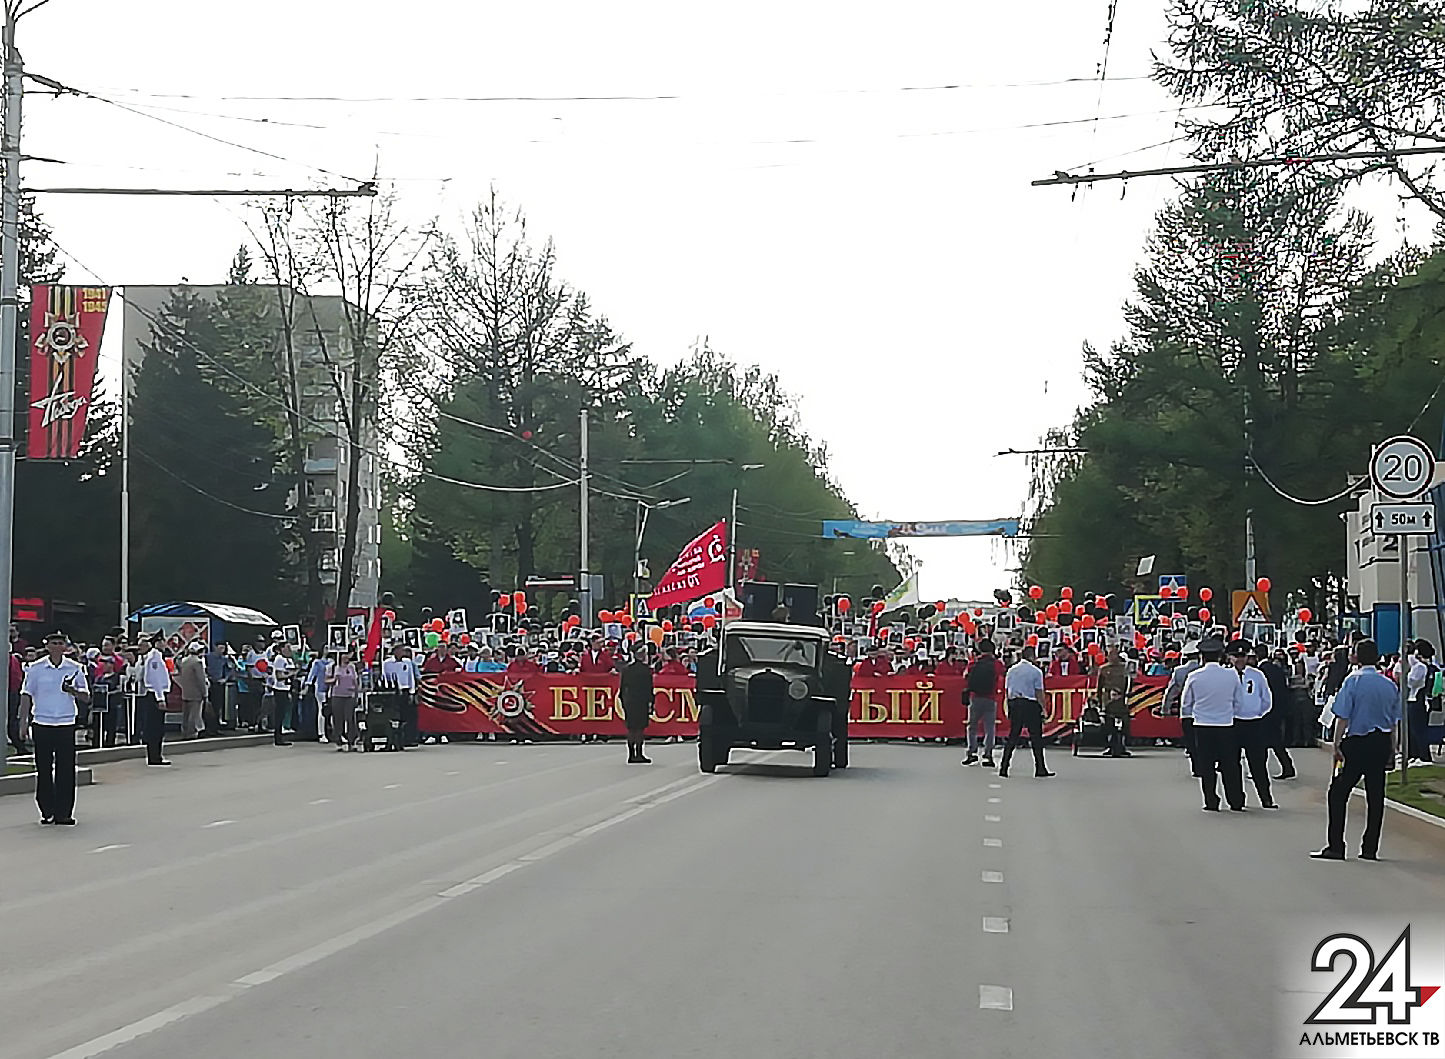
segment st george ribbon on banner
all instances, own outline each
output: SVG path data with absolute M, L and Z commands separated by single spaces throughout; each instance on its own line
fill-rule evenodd
M 719 521 L 688 544 L 662 577 L 648 600 L 648 608 L 654 612 L 662 607 L 689 602 L 707 594 L 723 590 L 727 583 L 727 525 L 725 521 Z
M 84 440 L 88 408 L 91 401 L 101 340 L 110 297 L 110 288 L 65 286 L 40 284 L 32 286 L 28 448 L 28 460 L 60 460 L 77 458 Z
M 888 539 L 899 538 L 998 535 L 1015 538 L 1020 532 L 1020 520 L 1016 519 L 928 522 L 873 522 L 853 520 L 830 520 L 822 522 L 822 537 L 832 539 Z

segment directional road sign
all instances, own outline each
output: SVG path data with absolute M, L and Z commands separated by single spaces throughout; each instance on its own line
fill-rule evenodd
M 1375 489 L 1384 496 L 1396 500 L 1411 500 L 1425 492 L 1434 474 L 1435 458 L 1431 449 L 1424 442 L 1412 437 L 1403 435 L 1386 440 L 1375 448 L 1370 465 L 1370 476 Z
M 1430 503 L 1403 503 L 1399 504 L 1372 504 L 1370 519 L 1372 533 L 1379 536 L 1433 533 L 1436 523 L 1435 505 Z

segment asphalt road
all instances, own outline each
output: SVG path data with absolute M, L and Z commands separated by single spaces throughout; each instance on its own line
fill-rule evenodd
M 1304 778 L 1281 787 L 1282 812 L 1203 815 L 1179 752 L 1147 751 L 1126 762 L 1052 755 L 1057 779 L 1034 780 L 1025 761 L 1012 778 L 960 767 L 958 750 L 931 745 L 857 745 L 852 769 L 823 780 L 806 775 L 803 755 L 745 755 L 761 761 L 702 776 L 691 744 L 652 746 L 653 767 L 627 766 L 621 745 L 477 745 L 428 747 L 402 755 L 339 755 L 322 746 L 250 749 L 189 756 L 167 773 L 130 763 L 107 766 L 80 796 L 77 828 L 41 828 L 28 798 L 0 798 L 0 1055 L 8 1059 L 336 1057 L 870 1057 L 1260 1056 L 1273 1029 L 1279 935 L 1301 915 L 1321 911 L 1437 908 L 1445 893 L 1444 842 L 1404 835 L 1388 820 L 1383 864 L 1310 862 L 1304 854 L 1322 843 L 1323 754 L 1302 752 Z

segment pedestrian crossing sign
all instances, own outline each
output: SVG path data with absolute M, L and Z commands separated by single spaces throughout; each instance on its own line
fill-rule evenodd
M 1267 593 L 1249 590 L 1235 590 L 1232 595 L 1233 626 L 1238 627 L 1247 622 L 1269 623 L 1269 602 Z
M 1142 595 L 1134 597 L 1133 614 L 1135 625 L 1142 628 L 1148 628 L 1157 624 L 1160 618 L 1161 598 L 1156 595 Z

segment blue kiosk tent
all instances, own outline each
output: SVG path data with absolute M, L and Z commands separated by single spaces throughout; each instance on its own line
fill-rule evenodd
M 223 604 L 190 602 L 171 602 L 148 605 L 139 609 L 128 617 L 129 631 L 144 633 L 159 632 L 168 639 L 174 638 L 182 644 L 198 639 L 210 644 L 230 641 L 237 646 L 262 631 L 277 628 L 277 623 L 263 612 L 247 608 Z

